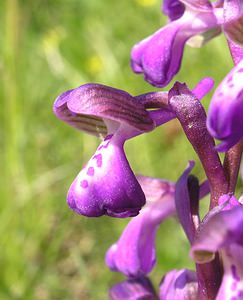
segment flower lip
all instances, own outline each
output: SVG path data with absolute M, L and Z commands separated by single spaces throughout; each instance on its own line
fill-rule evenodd
M 106 129 L 105 120 L 110 120 L 118 124 L 125 123 L 135 128 L 140 131 L 150 131 L 155 127 L 154 123 L 145 109 L 143 104 L 139 102 L 136 98 L 124 91 L 99 84 L 86 84 L 74 89 L 70 90 L 60 95 L 55 101 L 53 110 L 58 117 L 72 126 L 85 131 L 92 131 L 93 134 L 99 135 L 100 132 L 105 133 Z
M 126 158 L 123 147 L 124 141 L 118 133 L 113 134 L 115 135 L 110 135 L 105 138 L 89 161 L 76 177 L 69 190 L 67 197 L 67 202 L 70 208 L 79 214 L 91 217 L 97 217 L 105 214 L 110 216 L 123 218 L 137 215 L 142 207 L 145 203 L 145 196 Z
M 60 96 L 57 97 L 54 103 L 53 107 L 54 109 L 57 108 L 61 107 L 63 105 L 67 102 L 67 98 L 71 93 L 73 90 L 74 89 L 69 89 L 71 90 L 68 90 L 60 95 Z
M 136 207 L 130 207 L 116 208 L 118 209 L 112 208 L 112 209 L 106 205 L 100 205 L 95 206 L 92 208 L 91 206 L 87 208 L 86 209 L 82 207 L 78 207 L 77 203 L 77 199 L 74 199 L 73 192 L 71 188 L 68 193 L 67 200 L 67 202 L 70 208 L 78 214 L 88 217 L 99 217 L 103 215 L 105 215 L 116 218 L 120 218 L 135 217 L 139 212 L 141 208 L 141 204 Z

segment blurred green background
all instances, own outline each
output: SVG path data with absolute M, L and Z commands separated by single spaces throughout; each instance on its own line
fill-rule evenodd
M 116 241 L 128 220 L 121 220 L 104 217 L 96 219 L 90 219 L 76 215 L 68 209 L 65 198 L 69 186 L 83 165 L 94 152 L 99 142 L 97 138 L 82 134 L 56 119 L 52 112 L 52 104 L 57 95 L 66 90 L 88 82 L 96 82 L 122 89 L 134 95 L 155 90 L 130 70 L 129 61 L 130 50 L 133 44 L 152 33 L 167 21 L 160 12 L 161 1 L 157 0 L 25 0 L 1 0 L 0 5 L 0 75 L 1 122 L 0 135 L 1 153 L 0 168 L 1 172 L 0 265 L 0 299 L 35 299 L 39 300 L 72 299 L 106 299 L 109 286 L 122 279 L 121 275 L 110 272 L 104 264 L 104 256 L 107 248 Z M 127 156 L 136 173 L 176 180 L 184 169 L 188 159 L 197 159 L 176 122 L 174 121 L 161 128 L 127 142 L 126 147 Z M 186 81 L 191 88 L 204 76 L 212 76 L 218 84 L 232 65 L 224 40 L 221 36 L 201 49 L 186 48 L 181 71 L 174 80 Z M 162 225 L 157 238 L 158 263 L 151 275 L 157 287 L 163 274 L 171 268 L 193 267 L 188 255 L 188 244 L 181 230 L 175 220 L 169 220 Z M 198 162 L 194 172 L 203 180 L 203 173 Z M 202 102 L 208 107 L 210 96 Z

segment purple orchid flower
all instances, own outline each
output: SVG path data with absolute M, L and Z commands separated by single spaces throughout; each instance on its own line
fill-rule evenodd
M 202 225 L 200 231 L 191 248 L 191 256 L 197 263 L 202 264 L 212 261 L 218 251 L 219 251 L 223 264 L 223 278 L 217 295 L 216 300 L 231 299 L 243 299 L 243 206 L 239 203 L 233 195 L 225 195 L 220 198 L 219 206 L 216 213 L 212 214 Z
M 157 298 L 153 287 L 152 284 L 148 278 L 144 277 L 137 279 L 130 279 L 119 283 L 115 285 L 110 289 L 109 294 L 109 299 L 112 300 L 143 300 L 141 299 L 148 300 L 156 300 Z
M 160 299 L 167 300 L 197 300 L 198 298 L 198 285 L 196 273 L 192 271 L 185 269 L 184 270 L 176 271 L 178 270 L 173 270 L 167 273 L 164 277 L 160 285 Z
M 159 30 L 149 37 L 140 42 L 133 47 L 131 55 L 131 64 L 132 68 L 135 73 L 143 73 L 146 81 L 155 86 L 160 87 L 166 86 L 178 72 L 180 68 L 184 47 L 187 40 L 192 45 L 197 47 L 202 45 L 221 32 L 222 25 L 225 32 L 232 32 L 233 25 L 232 22 L 238 23 L 242 13 L 240 9 L 237 15 L 235 14 L 233 19 L 223 19 L 226 9 L 230 10 L 234 0 L 232 1 L 223 9 L 221 3 L 217 2 L 212 4 L 209 0 L 183 0 L 181 1 L 169 1 L 164 4 L 166 13 L 174 17 L 174 20 Z M 179 5 L 179 3 L 185 4 L 185 13 L 181 17 L 177 19 L 175 11 L 173 9 L 173 5 Z M 191 38 L 201 36 L 201 40 L 200 45 L 196 42 L 198 39 Z M 231 33 L 238 41 L 243 38 Z M 234 24 L 235 28 L 239 25 Z M 168 8 L 172 5 L 171 9 Z
M 152 270 L 156 262 L 155 245 L 155 238 L 158 227 L 165 219 L 175 213 L 174 192 L 174 184 L 163 180 L 140 176 L 138 179 L 145 193 L 146 199 L 146 205 L 141 211 L 139 215 L 131 220 L 123 232 L 118 242 L 112 245 L 107 252 L 106 257 L 106 263 L 112 271 L 119 271 L 129 277 L 134 277 L 138 278 L 147 274 Z
M 204 1 L 203 5 L 200 4 L 201 1 L 182 1 L 186 7 L 185 13 L 178 19 L 168 24 L 149 37 L 134 46 L 131 55 L 131 64 L 132 68 L 135 73 L 144 73 L 144 79 L 151 84 L 158 87 L 165 87 L 179 70 L 183 53 L 183 49 L 186 42 L 191 37 L 200 33 L 208 31 L 218 26 L 217 19 L 212 7 L 208 1 Z
M 87 84 L 66 92 L 59 96 L 54 104 L 54 112 L 61 120 L 78 129 L 94 135 L 104 136 L 104 139 L 94 155 L 78 175 L 70 187 L 67 198 L 68 205 L 76 212 L 85 216 L 96 217 L 106 214 L 115 217 L 127 217 L 137 215 L 142 206 L 145 204 L 145 196 L 130 167 L 125 155 L 123 147 L 126 140 L 153 129 L 158 126 L 176 117 L 175 114 L 168 108 L 168 93 L 164 92 L 157 92 L 133 97 L 126 92 L 109 87 L 97 84 Z M 213 82 L 210 78 L 205 78 L 192 90 L 200 99 L 212 89 Z M 158 110 L 147 111 L 146 108 L 153 108 L 155 104 Z
M 137 215 L 142 206 L 145 204 L 145 196 L 133 173 L 125 156 L 123 146 L 126 140 L 143 132 L 149 131 L 154 128 L 154 123 L 142 104 L 126 92 L 97 84 L 87 84 L 76 89 L 66 92 L 58 97 L 54 105 L 54 111 L 57 116 L 64 121 L 77 128 L 92 134 L 101 134 L 106 136 L 91 159 L 81 171 L 70 187 L 67 198 L 68 205 L 76 212 L 83 215 L 95 217 L 105 214 L 117 217 L 125 217 Z

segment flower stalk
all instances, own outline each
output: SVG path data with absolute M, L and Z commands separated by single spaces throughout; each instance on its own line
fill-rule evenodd
M 219 156 L 215 148 L 215 144 L 213 139 L 208 132 L 206 125 L 206 114 L 201 104 L 189 90 L 186 86 L 176 83 L 174 87 L 169 94 L 170 104 L 177 117 L 180 122 L 187 137 L 197 154 L 202 164 L 210 184 L 211 196 L 210 208 L 217 206 L 217 202 L 220 196 L 228 192 L 228 185 Z

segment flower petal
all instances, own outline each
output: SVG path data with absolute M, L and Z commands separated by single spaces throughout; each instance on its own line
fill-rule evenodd
M 212 9 L 207 12 L 203 12 L 192 10 L 187 10 L 181 18 L 170 23 L 133 47 L 131 55 L 131 64 L 132 68 L 135 73 L 144 73 L 144 79 L 151 84 L 158 87 L 165 87 L 179 70 L 183 53 L 185 43 L 192 36 L 209 30 L 217 26 L 217 20 Z
M 135 73 L 144 73 L 144 77 L 146 81 L 155 86 L 159 87 L 163 87 L 167 85 L 179 69 L 183 51 L 184 43 L 187 41 L 184 37 L 178 40 L 177 46 L 175 47 L 175 40 L 178 33 L 181 27 L 180 21 L 176 21 L 169 24 L 158 31 L 148 38 L 139 43 L 133 47 L 131 55 L 131 64 L 132 68 Z M 177 56 L 174 56 L 174 61 L 172 64 L 172 55 L 176 48 Z
M 157 298 L 153 287 L 151 283 L 148 278 L 144 277 L 143 278 L 137 279 L 130 279 L 119 283 L 112 287 L 109 292 L 109 299 L 112 300 L 140 300 L 144 299 L 151 300 L 156 300 Z
M 106 263 L 112 271 L 118 271 L 130 277 L 139 277 L 148 274 L 152 269 L 156 261 L 155 250 L 155 237 L 158 226 L 163 220 L 175 212 L 174 195 L 174 184 L 161 180 L 143 177 L 139 177 L 139 182 L 141 183 L 147 198 L 147 203 L 138 216 L 132 219 L 128 224 L 117 243 L 111 246 L 106 255 Z
M 195 226 L 199 224 L 199 216 L 198 212 L 199 206 L 199 187 L 198 180 L 194 177 L 188 177 L 195 163 L 192 161 L 190 161 L 188 166 L 182 175 L 176 183 L 175 198 L 176 209 L 179 220 L 190 242 L 192 243 L 197 228 Z
M 239 63 L 239 62 L 243 60 L 243 47 L 240 46 L 235 43 L 231 40 L 228 40 L 228 42 L 230 49 L 233 60 L 235 64 L 235 65 Z
M 243 10 L 243 4 L 241 0 L 224 0 L 223 6 L 224 14 L 224 23 L 225 23 L 237 20 L 238 18 L 242 16 Z
M 223 207 L 224 212 L 226 210 L 230 210 L 235 207 L 238 206 L 239 206 L 239 202 L 235 197 L 234 195 L 229 194 L 226 194 L 222 195 L 219 199 L 218 204 L 219 202 L 219 206 Z
M 96 152 L 87 164 L 78 175 L 70 187 L 67 198 L 68 206 L 79 214 L 92 217 L 97 217 L 105 214 L 116 217 L 127 217 L 137 215 L 142 206 L 145 204 L 145 196 L 130 167 L 124 153 L 123 146 L 124 141 L 120 135 L 117 133 L 112 136 L 107 136 L 98 148 Z
M 168 92 L 164 91 L 157 91 L 155 92 L 151 92 L 135 96 L 135 98 L 145 106 L 145 108 L 149 109 L 154 108 L 162 108 L 169 109 L 168 104 Z M 201 79 L 192 90 L 192 92 L 195 96 L 196 98 L 200 100 L 211 91 L 214 86 L 214 81 L 213 79 L 209 77 L 204 77 L 206 78 Z
M 151 177 L 139 175 L 136 175 L 137 179 L 142 188 L 145 194 L 147 206 L 149 206 L 149 202 L 150 203 L 165 201 L 163 197 L 169 194 L 173 195 L 175 190 L 175 184 L 166 180 Z
M 177 270 L 173 270 L 166 274 L 162 281 L 161 285 L 160 286 L 160 299 L 167 300 L 197 300 L 198 298 L 198 286 L 196 273 L 192 271 L 185 269 L 178 271 Z
M 154 125 L 143 105 L 137 100 L 126 92 L 106 86 L 98 84 L 85 84 L 75 89 L 65 92 L 57 98 L 54 104 L 54 112 L 58 117 L 72 126 L 90 133 L 98 135 L 101 133 L 107 133 L 105 121 L 110 120 L 118 124 L 126 124 L 141 131 L 149 131 L 153 129 Z
M 183 14 L 185 10 L 185 6 L 180 2 L 182 1 L 176 0 L 164 0 L 163 3 L 163 8 L 162 6 L 163 13 L 169 17 L 171 21 L 175 20 L 181 17 Z
M 81 130 L 93 135 L 98 135 L 106 136 L 107 134 L 107 130 L 106 126 L 104 122 L 101 118 L 93 116 L 87 115 L 77 114 L 70 111 L 67 106 L 67 100 L 69 96 L 73 90 L 70 90 L 65 92 L 58 97 L 55 102 L 53 108 L 53 110 L 56 116 L 63 121 L 67 123 L 73 127 L 79 130 Z
M 201 229 L 199 234 L 194 242 L 190 253 L 193 259 L 198 263 L 205 263 L 211 261 L 214 257 L 216 252 L 222 249 L 225 249 L 233 244 L 237 244 L 243 247 L 243 208 L 239 203 L 239 206 L 235 207 L 230 210 L 225 210 L 218 213 L 214 215 L 206 222 Z
M 175 118 L 176 116 L 174 112 L 173 112 L 168 104 L 168 92 L 151 92 L 149 93 L 143 94 L 135 97 L 139 100 L 139 101 L 143 103 L 145 107 L 149 109 L 154 108 L 159 108 L 161 109 L 149 111 L 149 115 L 154 122 L 156 126 L 156 127 L 161 125 Z M 209 77 L 205 77 L 207 78 L 203 78 L 192 90 L 192 92 L 196 97 L 197 99 L 201 100 L 206 94 L 210 92 L 214 85 L 214 80 Z
M 243 117 L 242 119 L 243 111 L 243 84 L 242 86 L 243 78 L 243 59 L 239 64 L 235 66 L 232 70 L 225 78 L 218 87 L 215 92 L 211 101 L 208 114 L 207 125 L 209 131 L 211 135 L 223 142 L 218 148 L 218 150 L 223 151 L 227 150 L 243 138 Z

